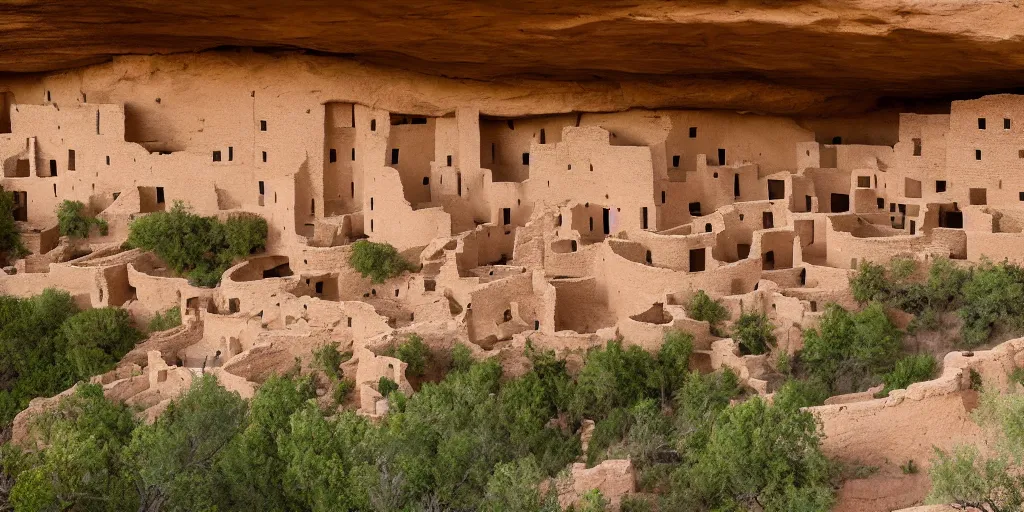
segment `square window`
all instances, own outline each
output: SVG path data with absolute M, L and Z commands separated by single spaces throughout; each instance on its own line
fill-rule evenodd
M 267 132 L 267 121 L 265 120 L 261 120 L 260 123 L 260 130 L 265 132 L 266 130 Z
M 689 138 L 696 138 L 697 136 L 697 127 L 690 127 L 689 130 Z
M 870 176 L 859 176 L 857 179 L 857 186 L 860 188 L 870 188 L 871 180 Z
M 947 187 L 946 181 L 942 180 L 937 180 L 935 183 L 935 191 L 938 193 L 945 192 Z
M 219 151 L 213 151 L 213 153 L 212 158 L 214 162 L 220 162 L 221 160 L 221 152 Z
M 986 119 L 984 118 L 978 118 L 978 129 L 982 130 L 986 129 Z

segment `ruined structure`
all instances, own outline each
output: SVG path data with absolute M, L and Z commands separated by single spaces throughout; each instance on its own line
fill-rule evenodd
M 707 323 L 690 319 L 683 306 L 699 289 L 722 301 L 732 312 L 763 311 L 774 321 L 782 349 L 799 350 L 801 329 L 813 326 L 828 301 L 852 306 L 847 277 L 863 261 L 885 262 L 895 256 L 980 261 L 983 257 L 1020 262 L 1024 241 L 1024 96 L 996 95 L 951 103 L 948 114 L 903 114 L 879 136 L 874 122 L 858 125 L 719 111 L 636 109 L 608 112 L 606 91 L 569 90 L 558 96 L 524 97 L 522 88 L 434 78 L 320 57 L 242 53 L 131 57 L 74 71 L 17 77 L 0 83 L 0 186 L 15 194 L 18 225 L 31 253 L 0 275 L 0 294 L 27 296 L 52 286 L 70 291 L 82 307 L 119 306 L 129 309 L 140 324 L 176 305 L 182 310 L 183 326 L 152 336 L 125 357 L 119 369 L 100 378 L 112 395 L 144 406 L 152 417 L 200 371 L 214 371 L 242 393 L 328 343 L 354 355 L 342 368 L 356 382 L 359 411 L 375 418 L 388 410 L 375 385 L 384 376 L 412 394 L 403 363 L 379 350 L 403 334 L 417 332 L 435 348 L 467 343 L 478 357 L 499 356 L 512 374 L 526 367 L 521 354 L 527 341 L 571 359 L 612 337 L 655 350 L 668 329 L 682 329 L 695 335 L 695 369 L 734 368 L 745 385 L 764 395 L 772 393 L 765 356 L 741 356 L 734 341 L 713 336 Z M 196 288 L 152 254 L 120 248 L 133 218 L 169 208 L 178 200 L 203 215 L 258 214 L 270 223 L 267 252 L 229 268 L 217 288 Z M 963 362 L 946 359 L 942 393 L 914 387 L 888 402 L 823 406 L 820 412 L 829 436 L 897 401 L 963 416 Z M 376 285 L 347 264 L 353 240 L 393 244 L 418 270 Z M 108 234 L 72 242 L 57 235 L 55 209 L 66 198 L 80 201 L 111 226 Z M 930 444 L 891 447 L 918 456 Z M 879 450 L 863 448 L 863 457 L 879 457 Z M 888 419 L 873 428 L 896 428 Z

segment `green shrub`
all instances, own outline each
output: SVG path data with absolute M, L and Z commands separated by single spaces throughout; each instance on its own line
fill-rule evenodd
M 52 396 L 70 387 L 76 382 L 108 370 L 143 337 L 134 327 L 126 310 L 115 308 L 99 308 L 80 312 L 68 292 L 46 289 L 39 295 L 29 298 L 0 297 L 0 410 L 0 424 L 6 425 L 33 398 L 40 396 Z
M 153 251 L 173 270 L 180 275 L 186 275 L 194 285 L 209 287 L 216 286 L 225 270 L 238 261 L 264 248 L 268 231 L 266 220 L 254 214 L 236 214 L 223 223 L 214 217 L 204 217 L 191 213 L 183 202 L 177 201 L 169 212 L 153 212 L 132 222 L 129 228 L 128 246 Z
M 29 253 L 22 242 L 20 234 L 16 226 L 14 218 L 15 203 L 13 193 L 5 192 L 2 186 L 0 186 L 0 255 L 10 260 L 21 258 Z
M 739 344 L 742 352 L 746 354 L 765 354 L 776 346 L 776 337 L 774 333 L 774 327 L 765 313 L 742 313 L 732 327 L 732 336 Z
M 417 377 L 421 376 L 425 373 L 431 354 L 429 349 L 418 334 L 412 333 L 407 336 L 406 340 L 395 348 L 394 356 L 408 365 L 406 371 L 408 375 Z
M 919 470 L 915 462 L 911 459 L 905 463 L 900 465 L 902 473 L 907 475 L 914 474 L 918 474 Z
M 181 325 L 181 312 L 179 306 L 175 306 L 162 313 L 156 313 L 150 321 L 147 327 L 149 332 L 159 332 L 168 330 Z
M 336 382 L 333 392 L 333 399 L 336 405 L 340 405 L 343 404 L 348 395 L 355 389 L 355 382 L 350 379 L 342 379 Z
M 313 350 L 313 361 L 331 380 L 336 381 L 340 379 L 342 375 L 340 368 L 342 361 L 342 356 L 334 343 L 327 343 Z
M 471 349 L 462 343 L 458 343 L 451 349 L 451 360 L 450 371 L 458 372 L 467 371 L 474 362 Z
M 729 318 L 729 314 L 726 308 L 722 305 L 720 301 L 711 299 L 703 290 L 699 290 L 691 299 L 687 306 L 687 313 L 692 319 L 700 321 L 707 321 L 711 327 L 713 333 L 716 330 L 718 325 L 723 321 Z
M 936 359 L 931 354 L 920 354 L 905 357 L 897 361 L 893 370 L 885 374 L 882 379 L 885 385 L 884 389 L 876 395 L 880 397 L 888 396 L 891 390 L 904 389 L 912 383 L 925 381 L 932 378 L 938 365 Z
M 662 404 L 669 404 L 679 388 L 683 385 L 689 373 L 689 364 L 693 349 L 693 336 L 689 333 L 674 329 L 666 332 L 663 338 L 663 342 L 655 358 L 655 365 L 651 372 L 652 381 L 650 386 L 659 390 Z
M 393 392 L 398 391 L 399 387 L 397 383 L 391 379 L 384 377 L 380 377 L 378 384 L 378 391 L 382 396 L 387 397 Z
M 56 212 L 60 235 L 72 238 L 87 238 L 92 226 L 96 226 L 102 236 L 108 234 L 108 226 L 105 220 L 89 215 L 84 204 L 78 201 L 64 200 L 57 207 Z
M 834 304 L 829 304 L 816 329 L 804 330 L 804 347 L 800 354 L 801 366 L 809 376 L 825 384 L 830 394 L 863 391 L 865 385 L 876 381 L 892 369 L 902 349 L 902 334 L 886 315 L 881 304 L 874 301 L 862 311 L 852 313 Z
M 350 265 L 364 277 L 369 277 L 373 283 L 382 283 L 388 279 L 398 276 L 407 271 L 411 271 L 415 268 L 401 256 L 391 244 L 370 242 L 365 240 L 359 240 L 352 244 L 352 250 L 349 260 Z

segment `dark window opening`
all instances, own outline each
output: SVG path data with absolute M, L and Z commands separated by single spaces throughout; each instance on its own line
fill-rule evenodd
M 229 313 L 236 313 L 240 312 L 240 299 L 236 298 L 232 298 L 234 299 L 229 299 Z
M 265 182 L 263 181 L 259 181 L 258 183 L 258 187 L 259 195 L 264 195 L 265 193 Z
M 315 216 L 316 212 L 315 205 L 315 199 L 311 199 L 310 210 L 310 214 L 311 216 Z
M 922 140 L 919 138 L 912 139 L 913 145 L 913 156 L 921 156 L 922 152 Z
M 890 212 L 895 212 L 896 210 L 896 203 L 890 203 Z
M 526 152 L 522 154 L 522 165 L 529 165 L 530 159 L 530 153 Z
M 691 249 L 689 252 L 689 272 L 700 272 L 705 270 L 705 248 L 700 248 L 698 249 Z
M 812 196 L 808 195 L 805 195 L 805 210 L 809 213 L 812 209 L 812 202 L 813 204 Z
M 376 119 L 371 119 L 370 127 L 371 131 L 375 131 L 376 129 Z
M 937 180 L 935 183 L 935 191 L 938 193 L 947 191 L 946 190 L 946 181 L 942 180 Z
M 689 127 L 689 138 L 696 138 L 697 136 L 697 127 Z
M 674 167 L 678 168 L 680 163 L 680 155 L 675 155 L 672 157 L 673 167 Z
M 986 119 L 984 118 L 978 118 L 978 128 L 984 130 L 982 129 L 986 129 Z
M 576 240 L 572 240 L 570 245 L 571 247 L 571 252 L 576 252 L 578 249 L 578 243 Z
M 910 224 L 910 235 L 915 235 L 916 233 L 916 221 L 911 219 Z
M 391 151 L 391 164 L 393 165 L 398 164 L 399 160 L 399 149 L 394 147 Z
M 410 124 L 419 125 L 427 124 L 427 119 L 423 117 L 413 117 Z
M 561 214 L 560 213 L 557 217 L 556 222 L 557 223 L 556 226 L 562 226 L 563 220 L 563 218 Z
M 726 165 L 726 153 L 725 149 L 721 148 L 719 148 L 717 154 L 718 152 L 718 162 L 720 166 L 722 166 Z
M 462 179 L 461 172 L 457 172 L 456 174 L 457 182 L 457 194 L 462 197 Z
M 975 159 L 977 160 L 981 160 L 982 158 L 982 153 L 980 149 L 976 149 L 975 152 Z
M 502 209 L 503 217 L 503 225 L 507 225 L 511 224 L 511 209 L 509 208 L 504 208 Z
M 774 270 L 775 264 L 774 251 L 767 251 L 764 255 L 762 263 L 762 270 Z
M 110 165 L 110 155 L 106 156 L 106 165 Z
M 260 123 L 260 130 L 265 132 L 266 130 L 267 132 L 267 121 L 265 120 L 261 120 Z
M 164 187 L 156 187 L 156 200 L 157 204 L 161 204 L 165 203 Z
M 785 192 L 785 184 L 784 180 L 779 180 L 769 179 L 767 183 L 768 189 L 768 196 L 769 200 L 780 200 L 784 198 Z M 809 206 L 807 210 L 811 210 Z
M 1019 199 L 1020 201 L 1024 201 L 1024 192 L 1019 192 Z
M 734 180 L 733 187 L 734 197 L 740 197 L 740 178 L 738 174 L 734 174 Z
M 664 204 L 666 203 L 666 191 L 661 191 L 661 203 Z
M 764 229 L 772 229 L 774 226 L 773 216 L 773 212 L 767 211 L 762 213 L 762 224 Z
M 447 155 L 447 166 L 451 167 L 453 164 L 453 156 L 451 155 Z
M 1003 121 L 1003 128 L 1008 131 L 1011 127 L 1011 120 L 1008 118 L 1004 118 Z
M 337 153 L 336 149 L 330 149 L 329 152 L 329 163 L 335 163 L 337 160 Z
M 374 199 L 372 196 L 370 199 L 370 210 L 373 211 L 374 207 Z
M 72 171 L 76 170 L 76 155 L 75 150 L 68 149 L 68 170 Z
M 591 231 L 592 232 L 594 228 L 593 227 L 593 217 L 590 217 L 589 220 L 589 231 Z
M 233 161 L 233 147 L 229 147 L 228 150 L 228 161 Z
M 51 159 L 49 162 L 50 172 L 50 176 L 57 176 L 58 174 L 57 168 L 57 164 L 56 160 Z
M 320 294 L 324 293 L 323 292 L 324 285 L 323 281 L 318 281 L 320 282 L 315 283 L 315 293 Z
M 799 274 L 799 282 L 801 286 L 807 285 L 806 284 L 806 280 L 807 272 L 806 268 L 802 268 Z
M 424 177 L 422 181 L 422 184 L 425 185 L 429 185 L 429 182 L 430 178 L 428 177 Z
M 884 209 L 885 205 L 885 202 L 883 198 L 877 198 L 876 200 L 876 204 L 878 209 Z
M 648 207 L 642 207 L 641 217 L 641 224 L 642 229 L 648 229 Z M 605 212 L 606 220 L 608 215 L 608 211 L 606 208 Z M 607 231 L 607 226 L 606 229 L 606 234 L 608 234 Z
M 350 182 L 350 195 L 353 199 L 354 197 L 354 191 L 355 193 L 354 186 L 354 182 Z
M 842 137 L 840 136 L 835 136 L 834 138 L 833 136 L 832 143 L 834 145 L 838 145 L 842 144 Z
M 262 162 L 266 163 L 267 161 L 267 153 L 266 151 L 262 151 Z
M 57 185 L 55 182 L 53 185 L 54 197 L 58 197 L 57 189 Z
M 690 215 L 697 217 L 701 216 L 701 202 L 692 202 L 688 204 L 688 210 Z
M 351 150 L 351 161 L 355 161 L 356 159 L 356 149 L 353 147 Z
M 540 144 L 546 144 L 546 138 L 545 129 L 542 128 L 540 131 Z
M 709 233 L 713 231 L 713 227 L 711 223 L 706 223 L 705 226 L 705 232 L 709 232 Z
M 534 323 L 534 330 L 539 330 L 540 326 L 540 324 L 539 320 L 535 320 Z
M 940 227 L 959 229 L 963 229 L 963 214 L 959 211 L 950 211 L 944 212 L 940 215 Z
M 652 252 L 648 249 L 645 254 L 645 259 L 646 263 L 650 265 L 651 264 L 653 263 L 652 258 Z
M 860 188 L 870 188 L 871 181 L 869 176 L 857 176 L 857 186 Z
M 847 194 L 831 193 L 830 202 L 832 213 L 840 213 L 849 211 L 849 195 Z
M 219 162 L 222 160 L 221 153 L 220 151 L 213 151 L 212 156 L 212 160 L 215 162 Z

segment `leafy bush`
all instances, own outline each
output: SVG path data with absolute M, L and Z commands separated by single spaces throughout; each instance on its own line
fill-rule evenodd
M 471 349 L 462 343 L 458 343 L 451 349 L 451 360 L 450 371 L 459 372 L 468 370 L 469 368 L 474 362 Z
M 336 382 L 333 392 L 333 399 L 335 404 L 339 405 L 343 404 L 348 395 L 355 389 L 355 382 L 350 379 L 341 379 Z
M 177 201 L 170 211 L 152 213 L 131 222 L 127 246 L 153 251 L 173 270 L 180 275 L 186 275 L 193 284 L 212 288 L 218 284 L 224 271 L 236 262 L 265 247 L 268 229 L 265 219 L 253 214 L 240 214 L 233 216 L 223 223 L 214 217 L 204 217 L 191 213 L 183 202 Z
M 105 220 L 89 215 L 84 204 L 78 201 L 64 200 L 58 206 L 56 212 L 58 223 L 59 231 L 62 236 L 67 236 L 73 238 L 87 238 L 93 225 L 97 227 L 101 235 L 106 235 L 108 232 L 108 225 Z
M 0 255 L 10 260 L 17 259 L 25 256 L 28 252 L 23 244 L 18 230 L 15 224 L 14 216 L 15 204 L 13 193 L 5 192 L 2 186 L 0 186 Z
M 336 381 L 341 378 L 341 373 L 340 366 L 342 362 L 342 356 L 334 343 L 327 343 L 313 350 L 313 361 L 331 380 Z
M 1024 328 L 1024 269 L 1006 262 L 997 264 L 985 261 L 975 267 L 970 278 L 961 288 L 962 304 L 958 314 L 962 321 L 961 338 L 964 344 L 969 347 L 974 347 L 986 342 L 996 326 L 1018 331 Z
M 687 306 L 687 313 L 692 319 L 700 321 L 707 321 L 711 327 L 712 332 L 716 331 L 718 325 L 723 321 L 729 318 L 729 314 L 726 308 L 722 305 L 720 301 L 711 299 L 703 290 L 699 290 L 690 300 Z
M 912 383 L 925 381 L 931 379 L 934 375 L 938 365 L 936 359 L 931 354 L 920 354 L 905 357 L 897 361 L 893 370 L 885 374 L 882 379 L 885 385 L 883 390 L 879 392 L 877 396 L 882 397 L 888 396 L 891 390 L 904 389 Z
M 378 391 L 382 396 L 387 397 L 393 392 L 398 391 L 399 387 L 397 383 L 393 380 L 386 377 L 380 377 L 378 384 Z
M 359 240 L 352 244 L 352 250 L 349 260 L 350 265 L 364 277 L 369 277 L 373 283 L 382 283 L 388 279 L 398 276 L 407 271 L 412 271 L 415 267 L 401 257 L 397 250 L 391 244 L 370 242 L 365 240 Z
M 162 313 L 156 313 L 150 321 L 147 327 L 149 332 L 159 332 L 168 330 L 181 325 L 181 312 L 179 306 L 175 306 Z
M 732 336 L 739 344 L 742 352 L 746 354 L 765 354 L 776 346 L 776 337 L 774 333 L 774 327 L 765 313 L 742 313 L 732 327 Z
M 134 328 L 127 312 L 116 308 L 103 308 L 79 312 L 72 297 L 66 292 L 47 288 L 39 295 L 26 299 L 0 296 L 0 423 L 6 424 L 35 397 L 55 395 L 71 386 L 76 382 L 107 370 L 143 337 Z
M 865 385 L 878 380 L 881 375 L 891 370 L 901 351 L 902 334 L 886 315 L 881 304 L 874 302 L 862 311 L 851 313 L 834 304 L 829 304 L 816 329 L 804 330 L 804 347 L 800 355 L 801 364 L 807 374 L 824 384 L 831 394 L 865 390 Z
M 395 348 L 394 356 L 408 365 L 406 371 L 408 375 L 417 377 L 421 376 L 425 373 L 428 362 L 431 357 L 430 351 L 419 335 L 412 333 L 407 336 L 406 340 Z

